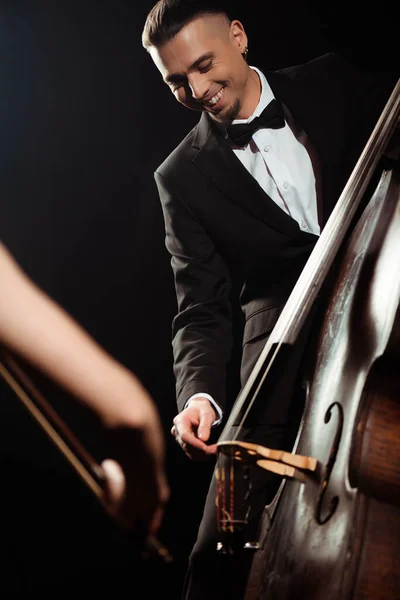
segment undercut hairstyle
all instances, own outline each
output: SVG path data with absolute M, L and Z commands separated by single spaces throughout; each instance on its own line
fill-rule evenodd
M 142 41 L 143 47 L 147 50 L 151 47 L 159 47 L 172 39 L 180 32 L 183 27 L 196 18 L 208 15 L 224 15 L 231 22 L 230 11 L 228 7 L 229 1 L 219 0 L 159 0 L 149 13 L 146 19 L 142 35 Z

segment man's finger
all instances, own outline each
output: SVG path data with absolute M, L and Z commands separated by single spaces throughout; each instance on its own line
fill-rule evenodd
M 198 438 L 205 442 L 209 439 L 210 436 L 212 423 L 214 422 L 214 419 L 211 419 L 210 416 L 205 416 L 205 417 L 201 419 L 198 429 Z
M 207 448 L 206 444 L 201 440 L 200 440 L 196 434 L 191 431 L 186 429 L 182 429 L 182 430 L 178 432 L 178 437 L 181 441 L 181 442 L 187 446 L 191 446 L 196 448 L 200 450 L 203 450 Z

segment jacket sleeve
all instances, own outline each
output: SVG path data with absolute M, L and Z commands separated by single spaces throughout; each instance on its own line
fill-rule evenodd
M 178 409 L 182 410 L 187 400 L 195 393 L 206 393 L 213 397 L 217 404 L 224 410 L 226 381 L 226 369 L 232 348 L 231 306 L 229 298 L 231 283 L 229 272 L 227 267 L 201 223 L 180 196 L 176 187 L 163 175 L 156 171 L 155 176 L 164 215 L 167 249 L 171 256 L 171 264 L 174 275 L 178 311 L 172 322 L 172 340 Z

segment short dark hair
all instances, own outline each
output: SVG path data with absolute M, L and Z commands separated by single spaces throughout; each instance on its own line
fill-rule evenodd
M 206 15 L 224 14 L 230 21 L 231 19 L 227 0 L 159 0 L 149 13 L 146 19 L 142 35 L 142 45 L 147 49 L 152 46 L 159 47 L 176 36 L 183 27 L 195 18 Z

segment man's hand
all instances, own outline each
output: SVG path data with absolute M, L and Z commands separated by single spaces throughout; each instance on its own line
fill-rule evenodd
M 199 397 L 191 400 L 189 406 L 176 416 L 173 421 L 173 425 L 171 432 L 177 442 L 181 447 L 189 458 L 195 460 L 203 460 L 210 456 L 216 454 L 217 444 L 206 444 L 210 437 L 211 427 L 217 416 L 215 411 L 208 399 Z

